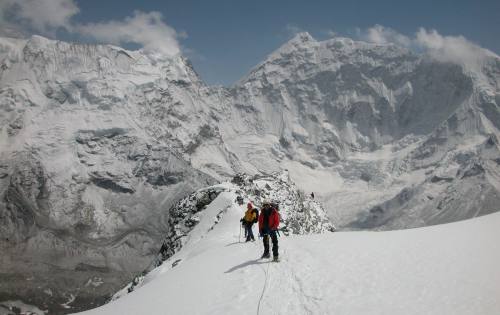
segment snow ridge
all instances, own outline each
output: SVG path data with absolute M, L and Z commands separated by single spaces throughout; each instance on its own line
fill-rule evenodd
M 242 217 L 248 201 L 259 209 L 265 200 L 269 200 L 279 205 L 279 212 L 281 220 L 279 229 L 283 236 L 325 233 L 335 231 L 334 225 L 330 222 L 321 204 L 304 195 L 304 193 L 298 190 L 290 179 L 287 170 L 279 173 L 263 176 L 250 176 L 246 174 L 238 174 L 233 178 L 231 183 L 225 183 L 204 188 L 197 191 L 185 197 L 170 209 L 169 232 L 164 239 L 160 251 L 152 264 L 123 289 L 113 296 L 112 300 L 119 298 L 141 286 L 147 274 L 167 261 L 174 267 L 181 261 L 170 259 L 187 244 L 192 244 L 207 236 L 222 219 L 230 206 L 219 209 L 215 216 L 211 225 L 201 224 L 205 226 L 200 235 L 192 232 L 203 219 L 210 222 L 210 218 L 204 212 L 222 192 L 235 194 L 236 198 L 232 206 L 241 208 Z

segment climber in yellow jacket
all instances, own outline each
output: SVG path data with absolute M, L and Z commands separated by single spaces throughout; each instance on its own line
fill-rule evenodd
M 240 221 L 244 227 L 245 229 L 246 242 L 251 241 L 255 241 L 252 228 L 253 224 L 257 222 L 259 214 L 257 209 L 253 207 L 252 203 L 249 202 L 247 205 L 247 209 L 244 216 Z

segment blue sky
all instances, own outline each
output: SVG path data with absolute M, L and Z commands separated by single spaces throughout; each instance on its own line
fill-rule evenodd
M 341 36 L 358 37 L 371 27 L 378 24 L 412 38 L 420 27 L 437 30 L 441 35 L 456 36 L 461 35 L 469 40 L 498 54 L 500 50 L 500 1 L 429 1 L 425 0 L 415 1 L 270 1 L 255 0 L 251 1 L 188 1 L 162 1 L 144 0 L 140 1 L 90 0 L 45 0 L 41 2 L 72 2 L 77 8 L 78 12 L 67 13 L 73 24 L 106 23 L 111 20 L 120 21 L 133 15 L 135 10 L 161 13 L 162 22 L 171 27 L 182 50 L 192 61 L 197 71 L 207 83 L 229 85 L 243 76 L 254 66 L 298 31 L 308 31 L 317 39 L 329 38 L 333 32 Z M 87 40 L 81 34 L 59 29 L 50 33 L 47 25 L 45 33 L 62 39 Z M 100 41 L 111 40 L 109 34 L 96 39 Z M 86 28 L 86 34 L 93 32 L 96 28 Z M 135 45 L 119 42 L 128 47 L 135 47 L 142 44 Z M 13 19 L 14 24 L 21 19 Z M 38 0 L 21 0 L 26 2 Z

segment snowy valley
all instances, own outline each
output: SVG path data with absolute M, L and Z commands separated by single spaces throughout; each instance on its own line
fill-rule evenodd
M 486 49 L 474 65 L 446 62 L 390 44 L 374 44 L 338 37 L 319 42 L 307 33 L 299 33 L 231 87 L 207 86 L 185 57 L 126 50 L 116 46 L 74 44 L 33 36 L 28 39 L 0 38 L 0 251 L 0 306 L 6 308 L 17 300 L 60 315 L 84 310 L 106 303 L 111 296 L 141 274 L 132 292 L 92 313 L 152 314 L 168 308 L 175 313 L 256 313 L 261 309 L 244 309 L 243 300 L 259 301 L 263 314 L 290 313 L 367 313 L 378 303 L 380 313 L 493 314 L 499 310 L 498 246 L 496 242 L 500 199 L 500 58 Z M 238 244 L 238 223 L 243 208 L 233 202 L 238 194 L 258 205 L 265 196 L 281 201 L 287 234 L 282 236 L 283 264 L 271 265 L 254 259 L 260 257 L 261 243 Z M 189 304 L 182 294 L 188 291 L 201 299 Z M 477 219 L 434 227 L 426 227 L 483 216 Z M 415 230 L 375 232 L 419 227 Z M 240 182 L 228 183 L 239 173 Z M 306 197 L 314 191 L 316 200 Z M 463 289 L 449 289 L 464 284 Z

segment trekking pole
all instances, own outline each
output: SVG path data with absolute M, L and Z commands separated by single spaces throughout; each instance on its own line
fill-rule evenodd
M 240 222 L 239 227 L 240 225 L 239 232 L 239 244 L 241 241 L 241 233 L 242 227 Z

